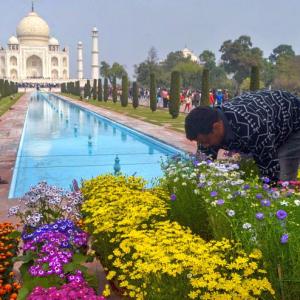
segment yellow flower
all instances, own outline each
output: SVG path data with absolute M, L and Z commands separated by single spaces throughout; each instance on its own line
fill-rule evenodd
M 106 297 L 107 297 L 111 294 L 109 285 L 107 284 L 106 284 L 104 289 L 102 293 L 103 296 Z

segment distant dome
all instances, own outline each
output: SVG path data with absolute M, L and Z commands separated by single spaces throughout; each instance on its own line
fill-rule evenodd
M 10 45 L 15 44 L 19 44 L 19 43 L 18 39 L 14 36 L 11 36 L 8 41 L 9 46 Z
M 49 39 L 49 45 L 58 46 L 59 44 L 59 42 L 56 38 L 52 37 Z
M 31 40 L 29 39 L 35 40 L 39 39 L 40 40 L 47 41 L 48 43 L 49 35 L 49 27 L 47 23 L 40 17 L 38 15 L 36 12 L 30 12 L 27 16 L 22 19 L 17 27 L 17 37 L 20 39 Z
M 78 45 L 82 45 L 82 42 L 80 41 L 79 40 Z
M 93 27 L 92 31 L 98 31 L 97 27 Z

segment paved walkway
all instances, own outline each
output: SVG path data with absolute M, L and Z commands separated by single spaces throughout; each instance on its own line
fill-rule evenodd
M 8 182 L 7 184 L 0 184 L 0 222 L 7 221 L 13 221 L 7 218 L 7 212 L 8 208 L 16 204 L 16 200 L 8 200 L 8 193 L 11 181 L 14 166 L 17 154 L 19 142 L 21 137 L 25 118 L 28 105 L 28 101 L 30 97 L 29 92 L 20 98 L 5 114 L 0 117 L 0 177 Z

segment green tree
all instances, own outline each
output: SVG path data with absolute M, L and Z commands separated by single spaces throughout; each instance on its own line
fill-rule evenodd
M 275 74 L 274 76 L 273 87 L 277 89 L 283 89 L 287 90 L 291 92 L 300 92 L 300 56 L 291 57 L 287 57 L 283 56 L 284 57 L 279 58 L 276 65 Z
M 136 81 L 134 81 L 132 87 L 132 95 L 133 99 L 132 102 L 133 108 L 135 108 L 136 109 L 139 105 L 139 100 L 138 85 Z
M 169 108 L 169 112 L 171 115 L 173 119 L 178 117 L 180 108 L 180 73 L 177 71 L 173 71 L 171 74 L 171 82 L 170 95 Z
M 117 89 L 116 76 L 113 77 L 112 92 L 112 99 L 115 104 L 117 101 Z
M 80 83 L 81 82 L 77 81 L 75 83 L 75 92 L 77 96 L 80 96 Z
M 109 64 L 107 62 L 103 61 L 101 61 L 100 68 L 100 73 L 102 77 L 107 78 L 110 76 L 110 68 L 111 68 Z
M 141 63 L 137 65 L 135 65 L 135 75 L 138 83 L 144 86 L 149 87 L 149 82 L 150 74 L 154 73 L 157 79 L 161 78 L 162 71 L 161 67 L 158 62 L 158 58 L 156 49 L 152 46 L 148 52 L 148 54 L 147 59 Z M 162 84 L 162 82 L 159 83 Z
M 190 60 L 185 62 L 180 62 L 175 66 L 173 70 L 179 72 L 181 76 L 182 84 L 183 88 L 188 88 L 190 87 L 196 89 L 200 89 L 201 87 L 201 76 L 203 68 L 203 67 L 198 64 L 197 63 Z
M 97 95 L 98 101 L 102 101 L 103 99 L 103 94 L 102 85 L 102 81 L 99 77 L 98 82 L 98 90 Z
M 240 36 L 239 38 L 233 41 L 229 40 L 225 41 L 222 45 L 220 49 L 221 53 L 222 64 L 225 70 L 229 74 L 233 74 L 233 78 L 237 84 L 237 90 L 238 90 L 243 80 L 248 76 L 250 66 L 257 65 L 259 68 L 263 62 L 262 53 L 260 49 L 256 47 L 252 47 L 251 37 L 247 36 Z
M 118 63 L 116 62 L 115 61 L 111 67 L 107 62 L 103 61 L 102 60 L 100 70 L 100 74 L 104 77 L 108 78 L 109 81 L 112 86 L 113 80 L 113 78 L 116 77 L 117 79 L 121 79 L 123 75 L 127 75 L 127 73 L 124 67 Z
M 66 83 L 62 83 L 61 86 L 61 93 L 66 93 L 67 92 L 66 87 Z
M 199 56 L 201 62 L 204 62 L 204 66 L 211 71 L 212 69 L 216 67 L 216 59 L 215 55 L 212 51 L 206 50 L 204 50 Z
M 104 101 L 107 102 L 109 97 L 109 91 L 108 80 L 105 76 L 104 83 Z
M 155 75 L 156 74 L 152 73 L 150 75 L 150 108 L 152 112 L 156 111 L 157 107 L 156 89 L 156 80 Z
M 260 86 L 260 81 L 259 70 L 258 66 L 252 66 L 251 70 L 250 83 L 250 89 L 251 91 L 255 91 L 259 90 Z
M 209 106 L 210 102 L 209 104 L 209 70 L 205 68 L 203 71 L 202 77 L 202 81 L 201 98 L 201 106 Z
M 4 80 L 2 79 L 0 79 L 0 100 L 3 96 L 4 98 Z
M 87 80 L 84 90 L 84 97 L 90 99 L 91 97 L 91 89 L 90 80 Z
M 273 49 L 273 50 L 270 56 L 269 57 L 270 62 L 274 64 L 276 64 L 279 58 L 284 57 L 294 57 L 295 55 L 295 54 L 294 50 L 293 50 L 291 45 L 283 44 L 282 44 Z
M 125 76 L 122 76 L 122 89 L 121 104 L 123 107 L 127 107 L 128 103 L 128 79 L 127 75 L 123 75 Z
M 96 100 L 97 98 L 97 79 L 94 79 L 93 82 L 93 100 Z

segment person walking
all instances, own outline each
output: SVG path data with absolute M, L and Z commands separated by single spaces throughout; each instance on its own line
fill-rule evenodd
M 197 141 L 200 151 L 211 155 L 215 158 L 219 149 L 232 150 L 244 153 L 252 154 L 262 176 L 265 176 L 274 181 L 280 180 L 296 180 L 300 161 L 300 99 L 288 92 L 278 90 L 276 91 L 262 91 L 246 93 L 236 97 L 226 103 L 221 107 L 216 108 L 208 107 L 199 107 L 192 110 L 187 116 L 185 120 L 185 125 L 186 137 L 190 140 Z

